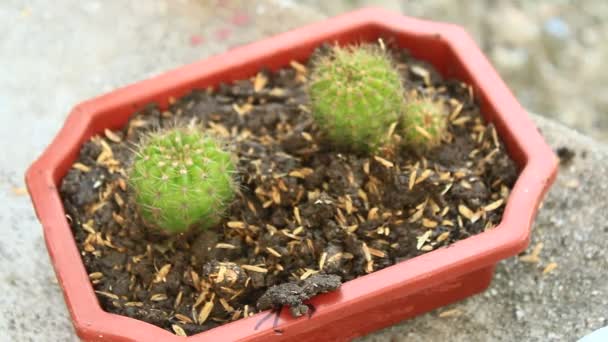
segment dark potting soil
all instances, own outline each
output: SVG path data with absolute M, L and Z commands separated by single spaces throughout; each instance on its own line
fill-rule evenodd
M 196 90 L 180 99 L 174 99 L 166 111 L 153 104 L 136 113 L 124 128 L 96 136 L 82 146 L 78 159 L 62 181 L 61 193 L 66 212 L 91 280 L 103 308 L 107 311 L 146 321 L 180 335 L 191 335 L 281 304 L 292 305 L 292 313 L 303 314 L 306 300 L 317 293 L 335 289 L 337 276 L 344 282 L 433 250 L 492 228 L 500 222 L 505 202 L 517 175 L 517 169 L 506 153 L 493 126 L 483 122 L 471 87 L 456 80 L 444 80 L 427 64 L 411 58 L 406 51 L 391 49 L 407 88 L 444 102 L 449 120 L 449 133 L 442 145 L 421 156 L 405 149 L 384 149 L 374 156 L 364 156 L 335 150 L 324 140 L 311 118 L 305 87 L 308 66 L 295 63 L 274 73 L 261 72 L 255 77 L 211 90 Z M 172 126 L 177 122 L 197 124 L 231 141 L 239 160 L 240 192 L 220 224 L 215 228 L 167 238 L 143 226 L 133 205 L 125 176 L 133 156 L 132 148 L 146 132 Z M 300 291 L 295 297 L 286 295 L 292 291 Z

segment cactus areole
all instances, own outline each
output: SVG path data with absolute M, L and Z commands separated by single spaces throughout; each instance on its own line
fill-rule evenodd
M 129 175 L 130 184 L 134 192 L 136 205 L 142 218 L 147 225 L 169 233 L 180 233 L 192 228 L 205 228 L 216 225 L 226 206 L 233 198 L 235 185 L 233 175 L 235 169 L 231 153 L 224 148 L 219 140 L 193 128 L 175 128 L 170 130 L 153 134 L 147 137 L 139 147 Z
M 334 145 L 358 152 L 372 152 L 387 142 L 389 127 L 398 120 L 403 106 L 403 89 L 400 77 L 387 53 L 380 48 L 373 45 L 360 45 L 362 46 L 333 47 L 330 54 L 317 58 L 309 85 L 309 90 L 314 118 L 320 128 Z

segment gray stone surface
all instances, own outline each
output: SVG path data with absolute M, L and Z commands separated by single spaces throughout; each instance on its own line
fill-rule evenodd
M 79 101 L 240 44 L 318 19 L 322 15 L 287 0 L 241 1 L 210 1 L 162 0 L 130 1 L 110 0 L 86 1 L 4 0 L 0 6 L 0 63 L 3 67 L 0 86 L 0 222 L 3 232 L 0 247 L 0 341 L 76 341 L 45 250 L 40 226 L 35 217 L 27 196 L 22 193 L 24 170 L 54 136 L 70 108 Z M 489 291 L 481 295 L 368 336 L 362 340 L 463 341 L 550 341 L 572 340 L 608 323 L 608 286 L 601 272 L 607 269 L 606 241 L 608 230 L 605 209 L 605 182 L 608 148 L 557 124 L 536 117 L 551 146 L 567 145 L 576 150 L 577 156 L 571 166 L 564 167 L 537 220 L 533 244 L 544 243 L 539 264 L 529 264 L 513 258 L 500 264 L 496 278 Z M 559 265 L 551 274 L 543 275 L 542 270 L 551 261 Z M 441 312 L 456 308 L 456 317 L 438 317 Z

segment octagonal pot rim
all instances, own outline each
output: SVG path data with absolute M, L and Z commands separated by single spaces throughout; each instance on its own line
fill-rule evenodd
M 248 45 L 112 92 L 76 106 L 52 143 L 26 173 L 26 183 L 38 217 L 44 228 L 46 244 L 74 324 L 79 335 L 88 340 L 136 341 L 181 341 L 185 339 L 145 322 L 103 311 L 93 290 L 65 215 L 58 191 L 59 181 L 71 163 L 81 144 L 93 134 L 96 119 L 114 110 L 124 111 L 134 103 L 140 106 L 154 99 L 166 106 L 167 96 L 154 95 L 173 91 L 175 97 L 182 95 L 205 76 L 208 83 L 217 83 L 218 79 L 234 81 L 248 72 L 231 72 L 254 60 L 268 60 L 277 65 L 289 63 L 284 56 L 279 64 L 279 54 L 295 54 L 299 58 L 308 54 L 312 46 L 331 38 L 339 39 L 356 29 L 367 28 L 405 35 L 413 39 L 439 39 L 463 65 L 464 71 L 488 104 L 494 108 L 497 126 L 510 137 L 507 147 L 518 152 L 521 172 L 507 202 L 501 223 L 495 228 L 439 249 L 344 283 L 338 291 L 316 297 L 311 301 L 318 309 L 313 317 L 294 319 L 282 314 L 277 328 L 294 335 L 306 333 L 338 319 L 357 307 L 368 307 L 394 291 L 406 295 L 492 264 L 522 251 L 528 244 L 532 222 L 542 198 L 555 177 L 557 170 L 557 159 L 532 122 L 470 37 L 458 26 L 409 18 L 372 7 L 349 13 Z M 264 312 L 186 338 L 190 341 L 217 340 L 250 340 L 273 336 L 272 324 L 266 324 L 256 330 L 255 325 L 268 312 Z M 118 120 L 108 126 L 119 125 Z

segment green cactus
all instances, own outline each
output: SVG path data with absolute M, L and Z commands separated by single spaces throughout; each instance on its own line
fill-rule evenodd
M 194 128 L 178 127 L 149 135 L 138 148 L 129 176 L 129 182 L 134 192 L 136 205 L 145 223 L 168 233 L 182 233 L 193 227 L 204 229 L 217 224 L 221 215 L 234 196 L 236 185 L 233 175 L 235 171 L 232 154 L 223 147 L 221 141 Z
M 439 145 L 447 129 L 447 117 L 444 106 L 441 102 L 435 101 L 429 98 L 412 95 L 406 103 L 404 112 L 401 122 L 401 129 L 404 145 L 408 146 L 414 150 L 422 152 Z
M 388 133 L 390 125 L 399 120 L 404 101 L 403 95 L 404 91 L 399 73 L 387 53 L 374 45 L 363 45 L 356 47 L 333 47 L 330 53 L 313 61 L 313 69 L 308 89 L 312 105 L 313 117 L 320 128 L 335 145 L 359 152 L 373 152 L 389 141 Z

